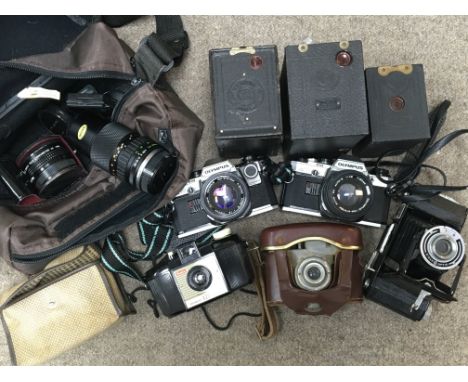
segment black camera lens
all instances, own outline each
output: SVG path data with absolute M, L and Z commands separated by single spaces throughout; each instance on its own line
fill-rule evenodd
M 216 174 L 205 182 L 202 189 L 202 203 L 205 210 L 210 217 L 217 221 L 226 222 L 234 220 L 244 216 L 249 209 L 250 205 L 248 188 L 244 180 L 237 175 L 233 174 Z
M 363 218 L 371 208 L 373 199 L 373 187 L 370 179 L 360 172 L 350 170 L 333 173 L 325 179 L 322 189 L 322 201 L 325 208 L 330 214 L 343 220 L 352 221 L 357 221 Z
M 200 291 L 206 290 L 211 284 L 212 280 L 212 276 L 210 271 L 206 267 L 200 266 L 193 266 L 189 271 L 187 275 L 187 281 L 189 285 L 193 290 Z
M 37 142 L 24 150 L 17 159 L 17 165 L 21 170 L 27 185 L 35 190 L 39 196 L 46 198 L 54 196 L 66 189 L 74 182 L 84 175 L 84 171 L 72 154 L 59 139 L 47 139 Z
M 126 181 L 137 189 L 147 193 L 154 194 L 159 193 L 164 187 L 172 176 L 176 168 L 177 160 L 175 156 L 171 154 L 161 146 L 147 137 L 140 136 L 121 124 L 113 123 L 109 123 L 102 128 L 96 136 L 93 141 L 90 154 L 92 162 L 122 180 Z
M 150 139 L 139 135 L 128 128 L 118 123 L 106 123 L 95 115 L 81 115 L 78 119 L 54 104 L 40 113 L 40 118 L 43 124 L 47 126 L 53 132 L 64 135 L 68 142 L 81 153 L 90 157 L 92 163 L 120 179 L 127 182 L 137 189 L 150 194 L 157 194 L 163 189 L 175 172 L 177 164 L 177 158 L 162 146 Z

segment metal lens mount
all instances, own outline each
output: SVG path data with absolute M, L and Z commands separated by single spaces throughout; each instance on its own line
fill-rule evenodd
M 435 226 L 427 230 L 426 230 L 420 242 L 420 250 L 423 260 L 434 269 L 446 271 L 454 268 L 460 264 L 465 255 L 465 245 L 462 237 L 459 232 L 452 228 L 447 226 Z

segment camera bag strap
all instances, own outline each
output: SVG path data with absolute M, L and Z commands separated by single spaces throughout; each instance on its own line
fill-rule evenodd
M 173 66 L 177 66 L 181 61 L 185 50 L 189 45 L 189 41 L 188 36 L 184 29 L 181 17 L 164 15 L 165 16 L 155 16 L 156 22 L 156 32 L 152 33 L 143 39 L 133 58 L 133 63 L 138 77 L 152 84 L 156 83 L 162 74 L 170 70 Z
M 258 297 L 260 301 L 262 309 L 261 317 L 256 326 L 257 333 L 260 339 L 265 340 L 274 337 L 278 331 L 278 327 L 276 314 L 274 309 L 268 305 L 266 295 L 266 288 L 263 276 L 263 263 L 258 245 L 254 242 L 248 241 L 248 249 L 252 263 L 252 267 L 254 272 L 255 282 Z

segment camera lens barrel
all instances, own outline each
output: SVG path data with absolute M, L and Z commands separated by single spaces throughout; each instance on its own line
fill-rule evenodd
M 21 154 L 16 163 L 24 175 L 27 185 L 36 190 L 39 195 L 46 198 L 54 196 L 62 191 L 75 181 L 83 176 L 83 170 L 74 157 L 59 139 L 53 140 L 40 141 L 29 147 Z
M 370 178 L 357 171 L 351 170 L 339 171 L 330 174 L 325 180 L 322 189 L 321 196 L 326 215 L 330 215 L 347 221 L 357 221 L 362 219 L 369 211 L 372 206 L 373 198 L 373 187 Z
M 92 162 L 101 168 L 120 179 L 124 180 L 134 187 L 146 193 L 155 194 L 159 193 L 164 187 L 169 180 L 176 169 L 177 161 L 175 156 L 171 154 L 161 146 L 149 138 L 140 136 L 123 125 L 116 123 L 109 123 L 102 128 L 94 139 L 91 147 L 90 154 Z

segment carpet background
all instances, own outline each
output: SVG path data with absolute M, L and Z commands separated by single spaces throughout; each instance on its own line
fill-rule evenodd
M 281 331 L 276 338 L 262 343 L 256 336 L 253 319 L 239 318 L 228 332 L 216 332 L 198 310 L 170 319 L 165 318 L 155 319 L 143 295 L 136 304 L 138 314 L 130 317 L 83 345 L 51 361 L 51 365 L 328 365 L 459 365 L 468 363 L 468 272 L 464 272 L 457 293 L 459 302 L 446 305 L 434 303 L 430 321 L 414 323 L 372 302 L 347 306 L 331 317 L 301 317 L 285 309 L 280 310 Z M 448 97 L 453 103 L 443 132 L 468 127 L 467 83 L 468 63 L 468 17 L 375 17 L 261 16 L 186 16 L 182 19 L 192 41 L 182 66 L 171 71 L 168 78 L 178 94 L 206 125 L 198 151 L 197 166 L 201 167 L 206 160 L 217 157 L 211 104 L 208 62 L 208 49 L 215 48 L 248 45 L 277 44 L 280 64 L 283 58 L 283 48 L 289 44 L 298 43 L 310 35 L 315 43 L 359 39 L 364 43 L 365 67 L 406 63 L 424 63 L 428 101 L 430 108 Z M 453 184 L 467 184 L 466 165 L 468 158 L 465 137 L 453 143 L 431 161 L 444 169 Z M 299 215 L 275 212 L 232 224 L 232 230 L 247 239 L 256 239 L 262 229 L 269 226 L 311 220 Z M 239 310 L 258 311 L 255 297 L 239 293 L 235 293 L 209 305 L 209 312 L 221 324 Z M 154 30 L 154 19 L 147 17 L 118 30 L 119 36 L 135 49 L 140 39 Z M 23 280 L 24 276 L 10 268 L 0 259 L 0 291 Z M 361 254 L 365 261 L 379 238 L 380 230 L 364 229 L 366 249 Z M 9 365 L 9 358 L 3 332 L 0 336 L 0 365 Z M 460 202 L 468 206 L 468 191 L 454 195 Z M 136 244 L 137 232 L 130 228 L 127 233 Z M 136 284 L 125 280 L 129 289 Z M 427 175 L 425 181 L 438 181 Z M 467 237 L 467 228 L 462 234 Z

